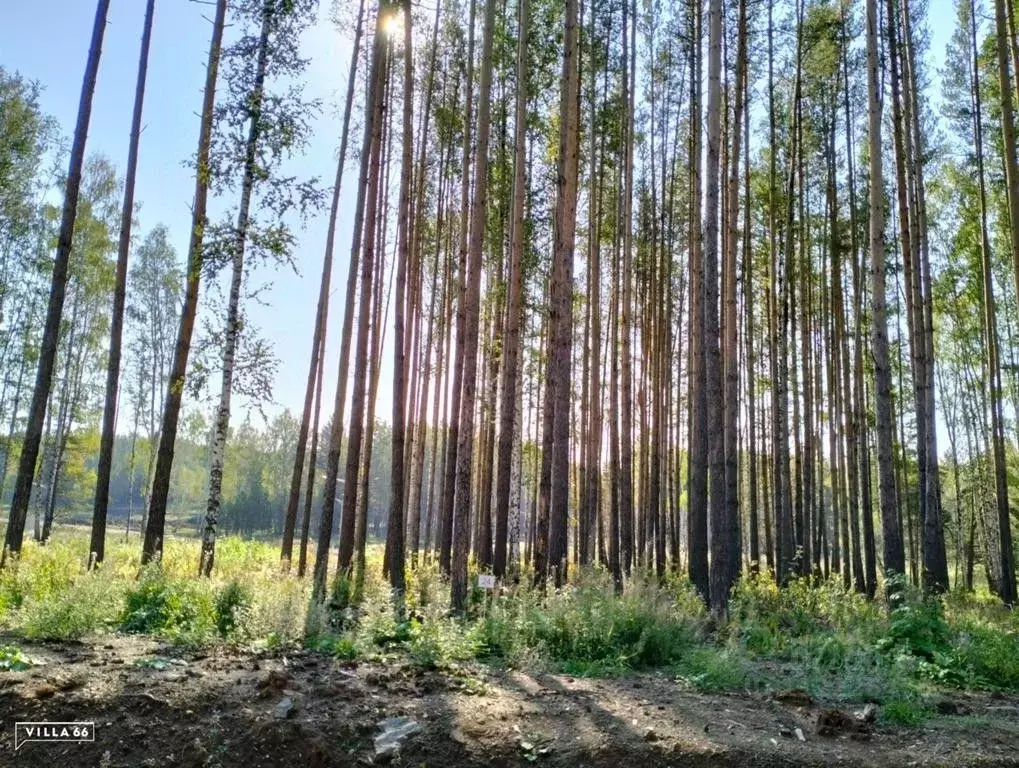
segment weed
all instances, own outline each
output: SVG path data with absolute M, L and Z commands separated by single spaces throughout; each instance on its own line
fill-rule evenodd
M 186 647 L 202 645 L 214 636 L 217 627 L 216 612 L 207 582 L 191 579 L 176 579 L 168 576 L 159 563 L 152 563 L 144 569 L 136 585 L 127 590 L 120 628 L 125 632 L 153 634 L 165 637 Z
M 21 650 L 14 646 L 4 645 L 0 647 L 0 671 L 22 671 L 30 668 L 33 664 L 28 658 L 24 656 Z
M 917 726 L 926 721 L 930 715 L 930 711 L 917 699 L 903 698 L 886 702 L 881 708 L 879 717 L 882 721 L 890 724 L 906 726 Z
M 674 667 L 676 673 L 700 691 L 711 692 L 737 690 L 746 688 L 751 680 L 751 669 L 748 661 L 737 651 L 730 649 L 722 649 L 710 646 L 702 646 L 689 651 Z
M 217 631 L 221 637 L 228 637 L 233 633 L 237 625 L 240 614 L 250 606 L 251 598 L 249 591 L 236 580 L 232 580 L 217 593 L 214 607 L 215 611 Z

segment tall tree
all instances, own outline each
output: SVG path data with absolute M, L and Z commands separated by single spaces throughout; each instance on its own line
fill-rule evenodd
M 988 545 L 987 564 L 991 589 L 1008 605 L 1014 604 L 1016 597 L 1016 582 L 1014 556 L 1012 549 L 1006 466 L 999 335 L 994 287 L 991 246 L 987 226 L 987 198 L 985 177 L 982 98 L 981 94 L 979 48 L 977 38 L 977 5 L 973 1 L 969 4 L 971 68 L 971 91 L 972 95 L 974 148 L 979 193 L 981 274 L 982 278 L 984 322 L 983 332 L 986 349 L 985 367 L 987 382 L 984 386 L 989 394 L 990 423 L 991 429 L 990 442 L 992 449 L 996 516 L 990 516 L 986 523 Z M 1008 66 L 1008 62 L 999 55 L 999 65 Z M 996 543 L 998 551 L 991 551 Z
M 551 455 L 551 490 L 549 505 L 548 565 L 555 568 L 556 583 L 560 584 L 566 577 L 569 490 L 570 422 L 572 396 L 573 274 L 579 163 L 579 45 L 580 35 L 577 0 L 566 0 L 564 26 L 564 48 L 561 81 L 561 111 L 555 217 L 555 236 L 553 254 L 553 272 L 550 290 L 550 327 L 555 332 L 550 338 L 550 363 L 548 383 L 554 397 Z
M 741 127 L 744 96 L 745 71 L 747 64 L 747 21 L 746 0 L 741 0 L 739 4 L 737 55 L 735 75 L 735 98 L 726 210 L 727 228 L 724 253 L 725 262 L 723 272 L 725 327 L 723 439 L 724 455 L 724 508 L 718 511 L 718 519 L 712 518 L 713 525 L 711 603 L 717 613 L 724 615 L 730 589 L 738 577 L 740 562 L 738 471 L 740 447 L 737 438 L 739 380 L 737 328 L 737 287 L 736 252 L 738 240 L 739 168 L 742 132 Z
M 688 572 L 691 581 L 705 601 L 709 601 L 708 518 L 708 428 L 705 341 L 705 284 L 701 219 L 701 93 L 702 3 L 692 0 L 690 4 L 690 22 L 691 40 L 690 51 L 691 89 L 690 146 L 689 235 L 690 342 L 688 348 L 693 358 L 689 365 L 689 463 L 688 480 L 689 484 L 688 537 Z
M 473 457 L 475 402 L 477 387 L 478 341 L 480 330 L 480 303 L 482 252 L 487 212 L 487 171 L 490 124 L 492 80 L 492 54 L 495 20 L 495 0 L 485 0 L 485 8 L 478 109 L 478 129 L 475 153 L 474 194 L 471 209 L 463 319 L 464 334 L 462 388 L 456 455 L 455 490 L 452 526 L 451 573 L 451 608 L 461 614 L 466 608 L 470 513 L 472 500 L 471 487 L 471 473 Z
M 516 409 L 519 372 L 521 337 L 523 278 L 522 271 L 525 239 L 524 222 L 524 199 L 526 191 L 526 127 L 528 92 L 528 0 L 518 0 L 518 13 L 515 110 L 514 117 L 514 147 L 511 228 L 511 253 L 508 284 L 508 297 L 503 355 L 499 436 L 495 518 L 496 524 L 493 568 L 496 576 L 503 577 L 506 568 L 508 524 L 511 482 L 511 466 L 514 443 L 514 425 L 519 419 Z
M 121 361 L 121 350 L 131 232 L 134 210 L 134 196 L 141 129 L 141 124 L 155 0 L 147 0 L 144 19 L 131 129 L 121 222 L 112 313 L 105 399 L 92 524 L 89 565 L 101 563 L 104 557 L 106 525 L 116 423 L 117 399 Z
M 403 0 L 399 11 L 394 7 L 391 13 L 403 13 L 404 45 L 403 144 L 399 207 L 399 241 L 397 246 L 394 357 L 392 450 L 390 507 L 387 528 L 387 551 L 389 559 L 390 584 L 401 607 L 405 585 L 404 562 L 404 448 L 406 428 L 405 419 L 407 400 L 404 360 L 405 356 L 405 303 L 408 263 L 410 256 L 411 219 L 410 202 L 414 140 L 413 127 L 413 62 L 411 1 Z
M 866 27 L 868 111 L 869 117 L 868 142 L 870 173 L 869 202 L 869 238 L 872 274 L 871 316 L 875 388 L 875 407 L 878 451 L 877 455 L 882 526 L 884 541 L 884 568 L 886 574 L 905 574 L 905 558 L 896 498 L 893 456 L 894 426 L 891 397 L 892 388 L 886 308 L 884 245 L 884 219 L 881 132 L 881 99 L 878 66 L 878 14 L 875 0 L 866 0 Z
M 186 286 L 173 360 L 164 404 L 159 444 L 149 502 L 142 554 L 143 565 L 162 553 L 165 520 L 176 438 L 192 338 L 197 312 L 200 283 L 204 262 L 204 237 L 207 220 L 206 212 L 210 177 L 210 160 L 216 88 L 226 14 L 226 0 L 218 0 L 208 57 L 201 123 L 195 167 L 196 186 L 192 210 L 192 224 L 188 253 Z
M 39 360 L 10 511 L 3 552 L 0 556 L 0 567 L 5 564 L 8 556 L 20 554 L 29 503 L 55 365 L 66 290 L 69 260 L 71 254 L 87 137 L 110 0 L 97 0 L 91 40 L 81 91 L 77 118 L 70 156 L 56 252 L 54 260 L 45 326 L 39 352 Z
M 338 578 L 349 579 L 352 574 L 357 528 L 359 486 L 358 482 L 363 452 L 365 461 L 370 464 L 370 450 L 365 450 L 366 393 L 369 371 L 375 367 L 375 357 L 369 354 L 369 336 L 373 325 L 373 279 L 382 284 L 382 274 L 376 275 L 375 262 L 382 263 L 381 224 L 385 217 L 379 214 L 380 200 L 384 206 L 384 192 L 380 189 L 386 107 L 389 46 L 385 32 L 383 11 L 385 7 L 380 1 L 370 73 L 370 90 L 366 108 L 371 116 L 366 118 L 366 151 L 362 156 L 362 163 L 367 163 L 366 189 L 363 212 L 363 244 L 357 239 L 353 247 L 361 247 L 361 291 L 355 353 L 350 426 L 348 432 L 338 559 Z M 328 504 L 335 495 L 335 479 L 327 476 L 324 488 Z M 316 584 L 324 582 L 327 562 L 316 562 Z M 369 438 L 374 424 L 373 409 L 367 414 Z M 334 419 L 334 430 L 342 428 Z M 355 237 L 362 234 L 355 226 Z
M 317 426 L 320 408 L 321 372 L 324 358 L 335 236 L 356 80 L 357 64 L 360 54 L 365 0 L 360 0 L 353 39 L 338 158 L 327 230 L 307 381 L 289 494 L 284 519 L 284 529 L 280 560 L 288 565 L 292 557 L 292 551 L 309 428 L 309 422 L 312 418 L 313 397 L 315 398 L 314 419 Z M 348 276 L 348 293 L 345 304 L 343 332 L 341 346 L 347 353 L 341 356 L 341 370 L 345 372 L 349 361 L 349 339 L 354 297 L 351 287 L 356 281 L 357 267 L 352 261 L 349 270 L 353 281 Z M 309 462 L 307 486 L 310 494 L 314 484 L 317 429 L 313 433 L 312 457 Z M 306 538 L 302 531 L 301 560 L 305 557 Z M 345 402 L 345 386 L 343 391 L 337 399 Z M 345 374 L 340 377 L 345 384 Z M 340 409 L 342 423 L 342 403 Z
M 221 384 L 210 453 L 209 487 L 199 573 L 210 576 L 214 555 L 219 510 L 222 499 L 223 471 L 232 400 L 244 324 L 241 292 L 246 270 L 246 257 L 265 257 L 289 262 L 292 234 L 284 218 L 293 209 L 304 210 L 315 190 L 291 177 L 279 176 L 279 165 L 304 139 L 307 132 L 306 115 L 317 106 L 302 99 L 298 88 L 279 94 L 267 89 L 267 79 L 299 78 L 306 64 L 296 48 L 301 33 L 310 21 L 318 0 L 247 0 L 235 7 L 239 16 L 253 28 L 225 51 L 228 96 L 217 109 L 213 159 L 216 184 L 230 184 L 236 172 L 240 177 L 240 196 L 235 223 L 213 228 L 208 251 L 217 260 L 222 259 L 231 265 L 222 352 Z M 252 71 L 249 58 L 254 49 L 256 62 Z M 234 137 L 248 130 L 242 142 Z M 258 215 L 269 220 L 263 225 Z
M 350 354 L 359 267 L 363 278 L 365 270 L 372 271 L 361 253 L 362 237 L 364 233 L 366 202 L 368 198 L 372 155 L 381 137 L 381 124 L 383 77 L 383 45 L 381 28 L 376 24 L 368 81 L 369 87 L 366 100 L 357 199 L 355 205 L 338 370 L 323 491 L 323 505 L 316 548 L 316 557 L 313 578 L 313 596 L 321 599 L 325 590 L 336 500 Z M 354 403 L 359 402 L 363 405 L 363 385 L 355 374 L 354 392 L 360 387 L 360 399 L 352 392 L 351 436 L 358 436 L 358 446 L 356 450 L 360 452 L 360 431 L 363 427 L 362 416 L 356 414 Z M 368 322 L 368 309 L 363 309 L 359 318 L 356 355 L 367 354 L 367 329 L 362 343 L 361 327 Z M 353 540 L 353 508 L 348 519 L 345 505 L 341 513 L 341 540 Z M 344 485 L 345 500 L 348 488 Z M 362 297 L 370 295 L 370 288 Z M 348 441 L 348 464 L 350 445 Z

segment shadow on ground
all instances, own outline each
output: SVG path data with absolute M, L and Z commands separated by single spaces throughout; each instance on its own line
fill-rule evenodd
M 152 640 L 110 635 L 85 644 L 19 645 L 41 665 L 19 672 L 0 673 L 0 765 L 52 768 L 87 766 L 106 768 L 306 766 L 310 768 L 389 764 L 413 766 L 591 766 L 595 768 L 763 766 L 1019 766 L 1019 699 L 968 696 L 960 707 L 964 715 L 938 718 L 919 728 L 875 727 L 865 738 L 849 733 L 827 738 L 815 733 L 819 708 L 806 702 L 797 707 L 760 694 L 706 695 L 691 691 L 679 680 L 653 675 L 590 679 L 473 667 L 454 672 L 422 671 L 400 662 L 349 665 L 309 651 L 271 658 L 223 650 L 184 657 Z M 14 751 L 14 721 L 95 721 L 94 743 L 29 743 Z M 381 719 L 408 716 L 422 727 L 392 756 L 376 756 L 374 742 Z

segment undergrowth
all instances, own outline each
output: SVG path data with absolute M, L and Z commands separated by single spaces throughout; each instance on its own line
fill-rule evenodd
M 212 579 L 196 578 L 197 541 L 168 540 L 161 561 L 140 568 L 137 543 L 110 540 L 106 564 L 85 573 L 86 543 L 82 534 L 60 533 L 45 548 L 29 543 L 19 559 L 0 572 L 0 627 L 29 639 L 75 640 L 108 630 L 153 635 L 185 647 L 222 643 L 273 651 L 305 646 L 346 659 L 400 660 L 423 669 L 457 670 L 465 664 L 480 662 L 502 667 L 592 676 L 654 671 L 672 676 L 680 683 L 703 691 L 804 689 L 823 704 L 876 702 L 886 722 L 912 726 L 931 715 L 930 696 L 942 689 L 1019 690 L 1019 618 L 989 598 L 954 591 L 940 600 L 926 600 L 902 582 L 893 584 L 891 601 L 869 601 L 837 581 L 795 580 L 781 589 L 766 575 L 745 578 L 734 589 L 727 622 L 715 623 L 687 579 L 670 576 L 663 582 L 635 575 L 618 595 L 609 575 L 599 568 L 574 571 L 567 585 L 541 593 L 527 573 L 491 593 L 477 588 L 475 564 L 467 618 L 452 618 L 448 610 L 448 587 L 433 561 L 411 570 L 400 612 L 381 576 L 381 547 L 370 547 L 364 583 L 335 579 L 327 602 L 310 606 L 310 580 L 281 573 L 277 550 L 271 545 L 228 537 L 219 540 Z M 11 646 L 0 651 L 0 668 L 20 663 Z
M 310 594 L 310 583 L 293 575 L 281 576 L 276 546 L 227 536 L 219 540 L 212 579 L 197 579 L 197 540 L 167 539 L 160 561 L 141 567 L 138 539 L 125 543 L 120 535 L 108 537 L 105 562 L 91 572 L 86 572 L 88 537 L 80 532 L 58 530 L 45 547 L 29 541 L 18 558 L 0 572 L 0 628 L 37 640 L 77 640 L 92 634 L 114 631 L 152 635 L 184 647 L 197 647 L 214 643 L 227 643 L 273 650 L 299 647 L 303 641 L 305 620 Z

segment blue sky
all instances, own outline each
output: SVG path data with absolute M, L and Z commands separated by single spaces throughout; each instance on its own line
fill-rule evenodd
M 186 252 L 194 178 L 182 162 L 193 155 L 196 144 L 207 53 L 213 6 L 184 0 L 157 0 L 149 67 L 136 194 L 141 206 L 135 233 L 142 236 L 156 224 L 166 223 L 181 260 Z M 94 0 L 13 0 L 3 3 L 3 22 L 0 26 L 0 64 L 42 84 L 42 109 L 56 118 L 67 136 L 73 129 L 95 8 Z M 302 404 L 327 221 L 327 211 L 300 232 L 296 258 L 301 275 L 285 269 L 261 276 L 274 284 L 263 300 L 268 306 L 248 305 L 252 319 L 273 342 L 281 362 L 274 392 L 278 405 L 298 412 Z M 107 155 L 124 172 L 144 8 L 143 0 L 112 0 L 93 108 L 87 151 Z M 320 98 L 324 106 L 306 155 L 291 166 L 294 173 L 319 176 L 327 187 L 334 177 L 350 52 L 347 30 L 339 33 L 328 19 L 329 0 L 325 0 L 317 25 L 308 31 L 302 45 L 311 62 L 307 76 L 308 96 Z M 350 213 L 357 168 L 348 156 L 341 220 L 338 228 L 324 400 L 332 402 L 343 296 L 334 290 L 345 283 L 350 242 Z M 379 413 L 391 412 L 388 388 L 379 388 Z

